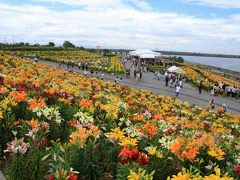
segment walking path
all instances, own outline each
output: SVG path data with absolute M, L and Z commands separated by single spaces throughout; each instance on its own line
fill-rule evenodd
M 239 100 L 236 100 L 232 98 L 230 98 L 219 96 L 214 97 L 209 95 L 209 93 L 202 91 L 202 94 L 198 94 L 198 90 L 187 83 L 184 83 L 179 95 L 178 98 L 182 101 L 186 101 L 192 104 L 198 105 L 198 106 L 202 107 L 206 107 L 211 99 L 215 100 L 216 109 L 217 108 L 222 106 L 222 104 L 226 104 L 228 111 L 234 114 L 240 114 L 240 104 Z M 175 97 L 175 88 L 166 87 L 165 82 L 162 78 L 159 82 L 156 78 L 155 80 L 153 73 L 149 72 L 147 73 L 143 73 L 143 76 L 141 81 L 140 82 L 136 82 L 136 81 L 133 77 L 133 71 L 131 68 L 130 78 L 125 78 L 125 76 L 118 76 L 119 78 L 122 77 L 123 79 L 121 83 L 130 87 L 142 90 L 149 90 L 155 93 L 161 94 L 169 96 Z M 58 64 L 59 63 L 42 60 L 40 60 L 39 63 L 44 64 L 58 68 L 60 68 Z M 104 80 L 113 81 L 115 80 L 116 76 L 109 74 L 105 74 Z M 74 72 L 83 74 L 83 70 L 79 70 L 77 66 L 74 67 Z M 128 68 L 130 67 L 130 63 L 128 60 L 125 65 L 127 69 Z M 63 64 L 62 63 L 61 68 L 67 70 L 67 65 Z M 95 74 L 94 72 L 95 77 L 99 77 L 101 73 Z M 88 71 L 88 75 L 90 74 Z
M 6 179 L 0 169 L 0 180 L 6 180 Z

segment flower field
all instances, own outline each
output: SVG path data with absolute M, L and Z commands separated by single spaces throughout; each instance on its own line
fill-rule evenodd
M 186 73 L 186 75 L 188 79 L 193 85 L 198 86 L 201 80 L 202 82 L 203 88 L 206 90 L 210 90 L 210 86 L 214 84 L 219 85 L 217 84 L 221 81 L 224 84 L 234 87 L 235 85 L 236 87 L 240 86 L 240 82 L 232 79 L 228 78 L 222 76 L 208 71 L 193 65 L 188 64 L 184 63 L 174 62 L 174 63 L 183 68 Z M 167 58 L 162 58 L 162 60 L 166 62 L 170 62 L 171 61 Z
M 40 180 L 44 179 L 55 180 L 97 179 L 139 180 L 166 179 L 183 180 L 194 179 L 199 180 L 238 179 L 240 175 L 240 115 L 234 116 L 219 109 L 213 111 L 195 106 L 167 97 L 156 95 L 151 92 L 132 89 L 113 83 L 101 81 L 95 78 L 86 77 L 32 62 L 21 58 L 9 56 L 1 52 L 0 57 L 0 147 L 1 167 L 9 180 L 24 180 L 29 179 Z
M 124 68 L 119 58 L 117 57 L 113 57 L 111 58 L 107 57 L 103 57 L 97 54 L 82 50 L 57 50 L 53 51 L 17 51 L 16 54 L 20 56 L 25 56 L 31 57 L 35 56 L 37 54 L 41 59 L 53 61 L 58 62 L 60 61 L 66 63 L 70 61 L 75 63 L 76 65 L 81 62 L 82 63 L 88 63 L 88 67 L 91 69 L 110 73 L 114 73 L 119 74 L 124 73 Z
M 189 79 L 193 84 L 198 85 L 201 79 L 203 83 L 203 87 L 204 85 L 205 89 L 209 89 L 209 87 L 213 84 L 218 84 L 220 81 L 225 84 L 232 86 L 236 86 L 236 87 L 240 85 L 240 82 L 239 82 L 235 80 L 224 77 L 207 71 L 197 67 L 188 65 L 185 65 L 183 68 L 185 71 Z

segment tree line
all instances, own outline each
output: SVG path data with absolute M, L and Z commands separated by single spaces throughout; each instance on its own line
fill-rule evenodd
M 40 43 L 32 44 L 28 43 L 28 42 L 10 43 L 0 43 L 0 50 L 56 50 L 73 49 L 78 48 L 84 50 L 84 47 L 76 47 L 72 42 L 68 41 L 64 41 L 62 45 L 63 46 L 56 46 L 54 42 L 48 42 L 50 43 L 43 45 L 38 44 Z

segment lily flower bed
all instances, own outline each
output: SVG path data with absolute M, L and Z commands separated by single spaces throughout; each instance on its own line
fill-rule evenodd
M 224 77 L 202 69 L 194 66 L 187 65 L 182 68 L 186 71 L 186 72 L 189 79 L 193 84 L 198 85 L 200 81 L 201 80 L 202 80 L 204 88 L 208 90 L 211 85 L 214 84 L 218 85 L 219 82 L 221 82 L 227 85 L 235 87 L 233 86 L 237 86 L 236 87 L 240 86 L 240 82 L 239 82 L 235 80 Z
M 47 179 L 51 180 L 102 179 L 122 179 L 137 180 L 142 179 L 146 180 L 159 179 L 225 179 L 238 179 L 240 175 L 240 115 L 234 116 L 229 113 L 223 113 L 223 109 L 218 109 L 214 112 L 208 109 L 203 109 L 185 102 L 181 102 L 172 98 L 154 94 L 148 91 L 141 91 L 117 84 L 86 77 L 32 62 L 32 61 L 10 56 L 0 53 L 0 147 L 1 167 L 5 166 L 4 173 L 9 180 L 22 180 L 31 179 L 38 180 Z
M 122 63 L 118 57 L 103 57 L 95 53 L 91 53 L 87 51 L 81 50 L 57 50 L 53 51 L 16 51 L 15 54 L 20 56 L 29 57 L 33 57 L 37 54 L 41 59 L 50 61 L 59 62 L 65 63 L 72 62 L 76 65 L 78 65 L 78 63 L 87 63 L 89 68 L 90 69 L 109 73 L 122 74 L 124 73 L 124 67 Z

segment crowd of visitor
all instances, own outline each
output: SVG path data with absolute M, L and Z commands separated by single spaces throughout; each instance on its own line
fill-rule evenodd
M 78 65 L 79 70 L 84 70 L 88 71 L 88 63 L 83 63 L 79 62 Z
M 160 79 L 165 80 L 165 85 L 171 87 L 169 88 L 175 87 L 176 92 L 176 96 L 177 98 L 179 94 L 181 89 L 183 88 L 183 82 L 187 81 L 186 80 L 185 77 L 184 77 L 180 74 L 173 73 L 166 71 L 162 70 L 164 71 L 158 71 L 154 72 L 154 77 L 155 79 L 160 80 Z M 131 62 L 132 62 L 131 67 L 133 70 L 133 75 L 137 82 L 140 82 L 142 78 L 144 73 L 148 73 L 149 71 L 149 69 L 145 61 L 141 61 L 137 59 L 133 58 L 132 57 Z
M 210 95 L 213 96 L 218 96 L 218 94 L 226 94 L 227 97 L 232 97 L 238 99 L 240 99 L 240 87 L 232 86 L 225 84 L 220 81 L 217 86 L 217 84 L 215 84 L 211 85 L 210 90 Z

